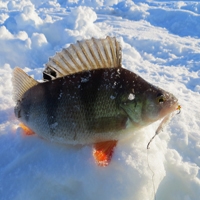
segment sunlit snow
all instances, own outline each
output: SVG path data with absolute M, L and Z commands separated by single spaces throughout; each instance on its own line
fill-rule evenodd
M 0 200 L 36 200 L 41 199 L 72 200 L 155 200 L 198 200 L 200 196 L 200 176 L 199 172 L 200 162 L 200 37 L 200 1 L 162 1 L 140 0 L 134 1 L 126 0 L 13 0 L 1 0 L 0 5 Z M 44 140 L 37 135 L 25 136 L 18 126 L 18 122 L 14 116 L 13 109 L 15 104 L 12 99 L 12 69 L 17 66 L 21 68 L 38 81 L 42 81 L 42 72 L 49 57 L 78 40 L 87 39 L 92 37 L 104 39 L 107 35 L 116 37 L 122 45 L 123 57 L 122 63 L 124 67 L 138 74 L 151 83 L 160 87 L 174 94 L 179 100 L 181 107 L 181 113 L 174 116 L 170 123 L 164 129 L 152 142 L 148 151 L 146 147 L 149 141 L 155 133 L 160 121 L 132 134 L 129 138 L 118 142 L 110 165 L 106 167 L 97 167 L 92 155 L 92 145 L 84 146 L 78 146 L 62 145 Z M 133 93 L 128 98 L 133 99 Z

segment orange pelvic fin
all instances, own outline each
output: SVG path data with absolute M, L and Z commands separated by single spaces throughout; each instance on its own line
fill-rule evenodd
M 33 131 L 22 123 L 20 123 L 19 126 L 20 127 L 23 129 L 23 133 L 26 135 L 30 135 L 35 134 Z
M 112 155 L 114 151 L 114 147 L 116 146 L 117 142 L 118 141 L 114 140 L 112 141 L 108 141 L 96 143 L 94 145 L 93 155 L 97 164 L 100 166 L 104 167 L 108 165 L 110 163 L 112 156 Z

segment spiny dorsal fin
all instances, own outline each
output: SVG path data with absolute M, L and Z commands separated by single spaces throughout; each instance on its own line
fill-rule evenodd
M 110 37 L 108 36 L 104 39 L 97 39 L 93 38 L 87 40 L 79 41 L 75 44 L 71 44 L 68 48 L 64 48 L 61 52 L 55 53 L 57 54 L 50 58 L 43 73 L 43 80 L 49 80 L 56 79 L 56 78 L 83 71 L 96 69 L 103 68 L 121 68 L 121 59 L 122 59 L 120 43 L 117 41 L 115 37 Z
M 23 70 L 17 67 L 13 70 L 12 82 L 13 86 L 13 100 L 16 102 L 21 99 L 22 95 L 28 90 L 34 86 L 38 84 L 38 82 L 31 77 L 26 74 Z

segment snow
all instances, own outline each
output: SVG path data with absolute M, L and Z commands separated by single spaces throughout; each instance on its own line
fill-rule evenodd
M 199 171 L 200 163 L 200 111 L 199 107 L 200 93 L 200 1 L 163 1 L 99 0 L 47 0 L 2 0 L 0 4 L 0 151 L 0 196 L 2 200 L 71 199 L 84 199 L 147 200 L 159 199 L 166 200 L 198 200 L 200 195 L 200 175 Z M 152 142 L 149 151 L 145 148 L 154 134 L 160 122 L 151 125 L 137 132 L 133 133 L 131 137 L 118 142 L 110 165 L 106 167 L 99 167 L 95 164 L 92 154 L 92 145 L 84 146 L 74 146 L 62 145 L 47 141 L 35 135 L 25 136 L 18 126 L 18 121 L 14 118 L 13 109 L 15 104 L 12 99 L 12 69 L 17 65 L 37 80 L 42 80 L 42 71 L 48 58 L 64 47 L 79 40 L 94 37 L 99 38 L 108 36 L 115 36 L 121 42 L 123 51 L 123 67 L 135 72 L 150 82 L 172 93 L 178 98 L 182 108 L 180 115 L 175 115 L 168 125 Z

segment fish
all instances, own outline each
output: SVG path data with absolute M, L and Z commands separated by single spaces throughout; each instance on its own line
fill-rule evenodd
M 76 145 L 93 145 L 93 156 L 98 166 L 106 166 L 110 163 L 113 153 L 118 141 L 130 135 L 134 132 L 158 120 L 163 119 L 158 129 L 161 130 L 171 114 L 179 107 L 177 98 L 172 94 L 148 82 L 137 74 L 122 67 L 122 49 L 120 44 L 115 37 L 107 37 L 103 39 L 97 39 L 93 38 L 79 41 L 62 50 L 49 59 L 43 72 L 43 81 L 39 82 L 27 74 L 19 67 L 14 68 L 12 77 L 13 91 L 13 99 L 16 104 L 14 108 L 15 117 L 20 121 L 20 126 L 27 135 L 35 133 L 43 138 L 53 142 Z

